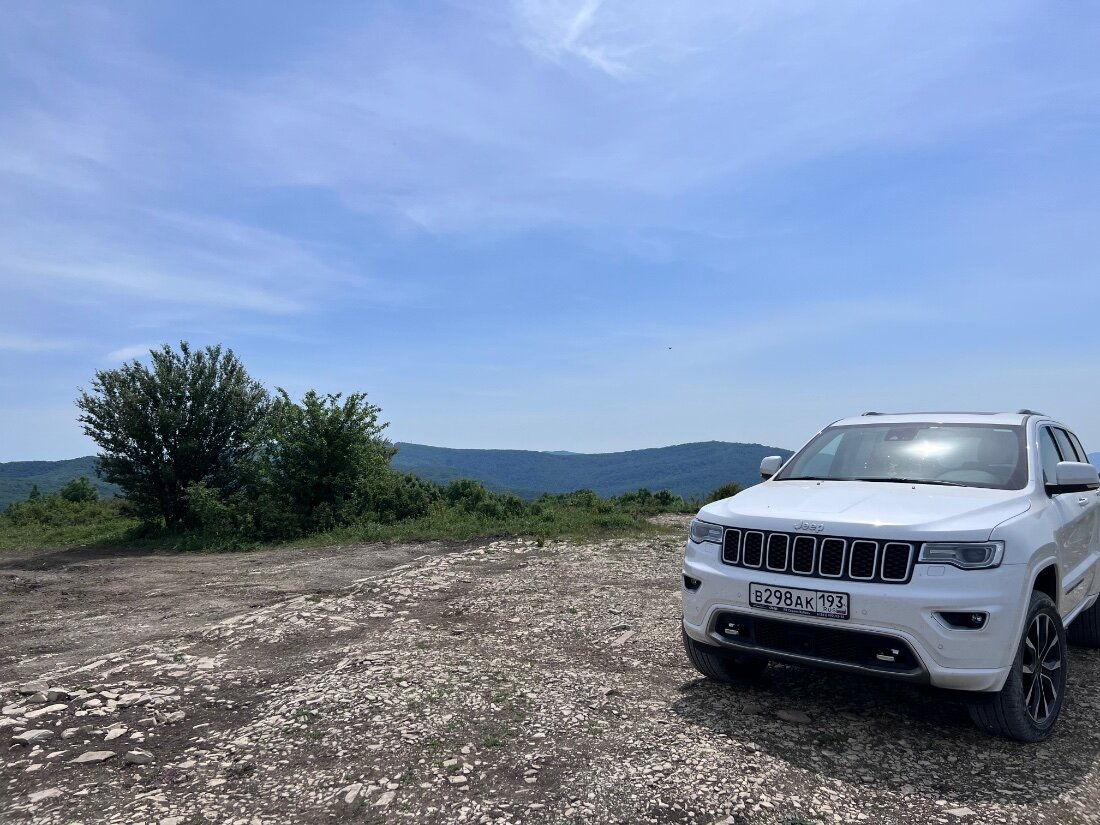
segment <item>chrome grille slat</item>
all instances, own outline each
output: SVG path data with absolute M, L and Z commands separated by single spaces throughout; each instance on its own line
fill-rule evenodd
M 818 567 L 820 576 L 828 578 L 838 578 L 844 575 L 847 543 L 844 539 L 836 538 L 827 538 L 820 541 L 820 557 Z
M 905 581 L 908 577 L 913 557 L 913 545 L 905 542 L 888 542 L 883 546 L 882 557 L 879 574 L 882 580 L 888 582 L 896 582 Z
M 740 559 L 741 530 L 733 528 L 727 528 L 724 533 L 723 542 L 723 561 L 729 564 L 737 564 Z
M 743 566 L 754 568 L 759 568 L 763 565 L 764 535 L 761 531 L 746 531 L 744 534 L 742 552 L 742 562 Z
M 771 533 L 768 538 L 766 566 L 769 571 L 778 572 L 786 571 L 788 562 L 790 538 L 786 533 Z
M 791 572 L 802 575 L 812 575 L 814 571 L 816 554 L 816 539 L 812 537 L 799 535 L 794 539 L 791 560 Z
M 878 542 L 867 540 L 853 540 L 850 547 L 848 574 L 851 579 L 868 581 L 875 579 L 878 557 Z
M 914 570 L 916 544 L 911 542 L 794 534 L 781 531 L 758 531 L 732 527 L 725 530 L 721 554 L 722 562 L 731 565 L 799 576 L 837 580 L 902 584 L 909 581 Z

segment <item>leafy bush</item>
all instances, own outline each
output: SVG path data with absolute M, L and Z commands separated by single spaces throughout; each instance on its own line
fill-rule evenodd
M 98 489 L 85 475 L 71 480 L 63 486 L 59 492 L 60 497 L 70 502 L 87 502 L 96 501 L 100 498 Z M 31 492 L 32 499 L 38 491 L 36 485 Z
M 330 529 L 351 523 L 369 511 L 374 497 L 386 498 L 382 491 L 396 494 L 395 486 L 388 477 L 392 448 L 381 434 L 387 425 L 378 421 L 379 407 L 369 404 L 364 393 L 320 395 L 311 389 L 298 404 L 281 389 L 263 430 L 264 446 L 251 466 L 256 497 L 270 500 L 263 509 L 269 514 L 271 505 L 281 502 L 297 519 L 297 532 L 305 533 Z
M 633 512 L 650 515 L 662 512 L 693 512 L 698 508 L 694 503 L 690 503 L 666 490 L 660 490 L 655 493 L 641 487 L 638 491 L 626 493 L 612 500 L 619 508 Z
M 705 503 L 709 503 L 731 497 L 743 491 L 744 488 L 739 484 L 735 482 L 731 482 L 717 488 L 708 495 Z

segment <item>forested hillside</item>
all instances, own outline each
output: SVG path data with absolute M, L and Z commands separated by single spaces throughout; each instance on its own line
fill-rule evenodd
M 43 494 L 59 491 L 68 481 L 81 476 L 87 476 L 104 496 L 113 496 L 119 489 L 96 477 L 96 459 L 93 455 L 68 460 L 56 461 L 28 461 L 0 463 L 0 510 L 6 508 L 10 503 L 27 498 L 34 486 Z
M 393 467 L 442 484 L 458 478 L 472 478 L 497 491 L 509 491 L 530 499 L 544 492 L 559 493 L 585 488 L 593 490 L 602 496 L 614 496 L 643 487 L 653 490 L 665 489 L 687 498 L 705 495 L 725 483 L 736 482 L 744 486 L 759 482 L 759 460 L 768 455 L 790 455 L 789 451 L 763 445 L 712 441 L 613 453 L 589 454 L 569 454 L 514 450 L 453 449 L 398 442 Z

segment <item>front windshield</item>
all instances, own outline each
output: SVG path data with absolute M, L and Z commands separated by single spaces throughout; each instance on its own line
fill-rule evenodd
M 778 480 L 851 480 L 918 483 L 1003 489 L 1022 489 L 1027 483 L 1027 464 L 1024 433 L 1022 426 L 975 424 L 942 424 L 916 422 L 900 424 L 870 424 L 827 428 L 790 460 L 774 478 Z

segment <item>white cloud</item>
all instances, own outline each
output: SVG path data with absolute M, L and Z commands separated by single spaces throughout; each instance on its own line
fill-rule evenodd
M 25 334 L 4 333 L 0 331 L 0 351 L 7 351 L 25 353 L 57 352 L 73 348 L 75 344 L 72 340 Z
M 107 362 L 114 363 L 129 361 L 136 358 L 142 358 L 148 355 L 151 350 L 157 347 L 153 344 L 136 344 L 123 347 L 115 350 L 107 354 L 105 359 Z

